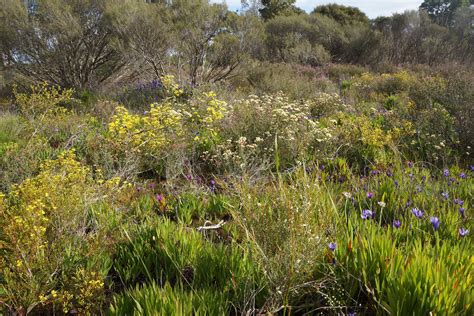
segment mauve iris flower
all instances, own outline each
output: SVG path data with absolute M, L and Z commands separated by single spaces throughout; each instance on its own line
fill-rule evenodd
M 413 167 L 413 163 L 410 161 L 409 160 L 407 164 L 409 168 L 412 168 Z
M 216 182 L 213 178 L 210 182 L 210 188 L 213 193 L 215 193 L 216 187 Z
M 453 200 L 454 203 L 459 205 L 462 206 L 464 205 L 464 201 L 460 199 L 457 199 L 457 198 Z
M 400 220 L 394 220 L 393 223 L 393 228 L 394 226 L 397 230 L 401 225 L 401 224 Z
M 374 195 L 375 194 L 371 192 L 367 192 L 367 198 L 371 199 Z
M 369 219 L 373 217 L 375 217 L 375 212 L 373 212 L 370 210 L 363 210 L 361 216 L 361 218 L 365 220 Z
M 411 201 L 407 201 L 406 204 L 406 208 L 407 208 L 411 205 Z
M 328 246 L 331 251 L 335 251 L 336 247 L 336 243 L 334 242 L 330 242 Z
M 448 199 L 449 198 L 449 194 L 446 192 L 442 192 L 441 194 L 443 198 Z
M 463 171 L 460 175 L 461 180 L 462 179 L 465 179 L 466 177 L 466 175 Z
M 440 220 L 436 217 L 430 217 L 430 221 L 433 226 L 433 227 L 436 232 L 439 228 L 440 224 Z
M 164 198 L 163 195 L 159 194 L 158 193 L 155 197 L 155 199 L 158 200 L 156 201 L 160 203 L 162 202 Z
M 460 228 L 459 230 L 459 234 L 461 237 L 465 237 L 469 232 L 469 230 L 464 228 Z
M 444 169 L 443 173 L 445 177 L 448 177 L 449 175 L 450 174 L 448 169 Z
M 414 215 L 418 218 L 422 218 L 424 214 L 424 212 L 423 211 L 416 208 L 413 208 L 412 211 L 413 215 Z
M 460 213 L 463 218 L 465 217 L 465 210 L 462 206 L 459 210 Z

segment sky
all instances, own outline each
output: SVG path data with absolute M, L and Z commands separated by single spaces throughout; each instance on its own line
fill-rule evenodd
M 419 6 L 424 0 L 332 0 L 328 1 L 320 0 L 296 0 L 296 6 L 310 12 L 317 6 L 322 4 L 335 3 L 341 4 L 343 5 L 357 7 L 367 14 L 370 18 L 374 18 L 378 16 L 389 16 L 393 13 L 402 13 L 407 10 L 417 10 Z M 241 0 L 212 0 L 212 2 L 217 2 L 219 3 L 226 2 L 230 9 L 235 10 L 240 8 Z

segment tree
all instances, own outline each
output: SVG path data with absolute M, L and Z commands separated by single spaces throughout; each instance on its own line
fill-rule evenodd
M 420 9 L 426 11 L 431 18 L 437 23 L 444 26 L 449 26 L 452 24 L 455 13 L 459 8 L 467 7 L 471 4 L 474 4 L 474 0 L 426 0 L 420 5 Z
M 369 20 L 365 13 L 354 7 L 350 7 L 336 4 L 329 4 L 327 5 L 322 5 L 315 8 L 312 12 L 312 14 L 321 14 L 329 17 L 335 20 L 342 25 L 347 25 L 359 23 L 362 24 L 367 25 L 369 24 Z
M 312 16 L 278 16 L 266 23 L 266 41 L 269 58 L 275 61 L 294 62 L 313 66 L 317 66 L 331 61 L 331 53 L 345 42 L 344 35 L 340 30 L 340 26 L 333 20 L 322 15 Z
M 44 81 L 64 87 L 71 87 L 79 90 L 96 88 L 114 75 L 123 65 L 118 52 L 114 50 L 110 44 L 113 36 L 108 24 L 104 9 L 105 0 L 40 0 L 34 1 L 34 10 L 31 6 L 26 7 L 22 0 L 7 0 L 2 2 L 0 10 L 0 37 L 2 42 L 0 47 L 5 66 L 12 67 L 21 74 L 35 81 Z
M 117 0 L 108 2 L 108 14 L 110 15 L 111 25 L 118 37 L 118 47 L 128 60 L 134 61 L 137 68 L 142 69 L 143 64 L 145 65 L 144 72 L 147 73 L 150 69 L 153 77 L 158 78 L 170 72 L 168 58 L 173 45 L 173 35 L 174 29 L 172 24 L 170 10 L 164 5 L 159 3 L 149 1 L 145 2 L 130 0 Z
M 285 13 L 301 13 L 301 10 L 299 10 L 294 6 L 295 0 L 261 0 L 261 7 L 259 10 L 260 14 L 264 20 L 268 20 Z
M 216 37 L 225 30 L 225 20 L 228 12 L 226 6 L 221 4 L 211 4 L 206 0 L 174 0 L 169 8 L 172 10 L 172 19 L 176 31 L 175 35 L 177 40 L 176 50 L 173 58 L 177 64 L 178 72 L 185 70 L 191 85 L 195 85 L 204 77 L 206 72 L 203 66 L 207 66 L 207 61 L 212 44 Z

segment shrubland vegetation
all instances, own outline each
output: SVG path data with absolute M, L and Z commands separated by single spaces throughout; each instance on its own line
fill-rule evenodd
M 230 12 L 224 5 L 202 1 L 86 1 L 0 0 L 0 8 L 0 266 L 0 311 L 7 315 L 99 315 L 327 314 L 332 315 L 470 315 L 474 314 L 472 214 L 473 192 L 474 12 L 468 1 L 425 1 L 417 11 L 371 20 L 358 9 L 336 5 L 318 6 L 309 14 L 294 6 L 294 1 L 244 1 L 242 12 Z

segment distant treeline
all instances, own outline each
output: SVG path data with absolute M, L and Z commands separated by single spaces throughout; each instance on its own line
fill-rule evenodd
M 433 66 L 450 62 L 472 67 L 474 63 L 474 2 L 461 0 L 425 1 L 418 10 L 370 20 L 360 9 L 333 4 L 318 6 L 309 14 L 294 6 L 295 1 L 281 0 L 244 1 L 238 13 L 230 11 L 224 4 L 213 4 L 206 0 L 167 0 L 155 1 L 133 0 L 0 0 L 0 49 L 3 86 L 13 82 L 35 82 L 42 81 L 79 90 L 98 90 L 107 85 L 158 78 L 169 73 L 174 74 L 180 82 L 195 85 L 222 81 L 238 74 L 242 66 L 253 62 L 292 63 L 316 68 L 329 63 L 350 63 L 368 66 L 408 64 L 422 64 Z

